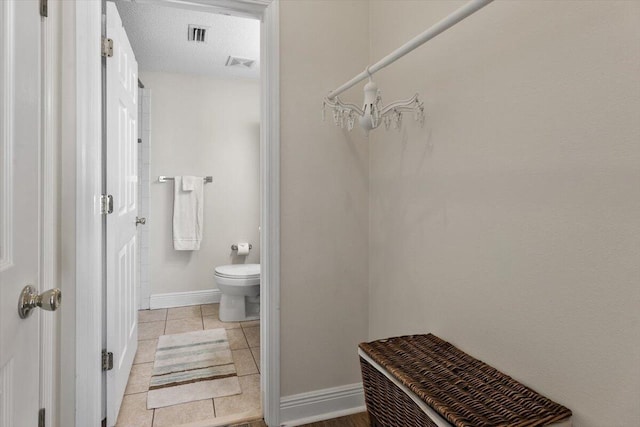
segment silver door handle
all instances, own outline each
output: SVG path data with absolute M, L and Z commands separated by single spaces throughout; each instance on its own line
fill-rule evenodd
M 143 218 L 136 217 L 136 226 L 140 225 L 145 225 L 146 223 L 146 218 L 142 217 Z
M 37 293 L 37 289 L 30 285 L 26 285 L 21 293 L 18 304 L 18 313 L 20 318 L 24 319 L 30 316 L 31 313 L 34 308 L 39 307 L 48 311 L 54 311 L 58 309 L 61 304 L 61 299 L 62 297 L 60 289 L 56 288 L 48 290 L 40 294 Z

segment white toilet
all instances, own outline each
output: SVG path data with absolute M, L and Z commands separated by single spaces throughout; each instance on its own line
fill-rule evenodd
M 219 317 L 221 321 L 230 322 L 251 320 L 255 320 L 259 319 L 260 307 L 260 264 L 234 264 L 230 265 L 224 265 L 216 267 L 214 276 L 218 289 L 222 292 L 219 310 Z

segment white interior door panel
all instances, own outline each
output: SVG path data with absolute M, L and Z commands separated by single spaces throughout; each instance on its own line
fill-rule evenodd
M 41 292 L 39 280 L 40 250 L 40 188 L 41 112 L 40 80 L 41 76 L 40 47 L 41 20 L 37 1 L 1 1 L 0 6 L 0 293 L 0 427 L 30 427 L 38 425 L 39 397 L 39 362 L 40 346 L 39 325 L 40 315 L 53 315 L 35 308 L 27 318 L 21 319 L 18 315 L 18 300 L 24 285 L 31 285 Z
M 137 347 L 137 239 L 136 230 L 138 177 L 137 164 L 138 71 L 136 60 L 114 2 L 107 2 L 107 37 L 113 40 L 113 57 L 107 58 L 107 159 L 107 193 L 113 196 L 113 212 L 107 216 L 107 253 L 106 257 L 107 297 L 106 306 L 107 328 L 107 348 L 113 355 L 113 369 L 107 372 L 107 423 L 110 427 L 115 425 Z

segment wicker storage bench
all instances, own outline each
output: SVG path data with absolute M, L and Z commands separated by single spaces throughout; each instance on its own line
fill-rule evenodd
M 571 410 L 552 401 L 497 370 L 461 351 L 451 344 L 433 335 L 429 334 L 398 337 L 359 344 L 359 349 L 366 403 L 372 426 L 391 427 L 531 427 L 540 426 L 571 427 Z

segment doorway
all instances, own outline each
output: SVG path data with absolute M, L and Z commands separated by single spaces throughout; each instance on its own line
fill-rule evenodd
M 146 425 L 201 421 L 208 418 L 260 416 L 259 371 L 254 359 L 259 359 L 259 324 L 247 313 L 228 322 L 221 322 L 220 290 L 213 281 L 213 271 L 227 264 L 246 267 L 259 264 L 259 124 L 260 120 L 259 53 L 259 20 L 131 2 L 107 2 L 107 36 L 113 45 L 113 57 L 107 60 L 107 188 L 114 198 L 114 212 L 107 217 L 107 347 L 116 355 L 112 371 L 107 373 L 107 423 Z M 180 341 L 180 351 L 164 352 L 168 342 Z M 136 308 L 153 308 L 148 311 L 132 312 L 130 297 L 137 294 Z M 250 66 L 227 58 L 231 52 L 243 56 Z M 129 176 L 135 168 L 136 144 L 138 153 L 138 180 Z M 217 343 L 212 345 L 213 339 L 226 341 L 226 351 Z M 186 179 L 193 178 L 192 189 L 185 191 Z M 243 243 L 254 250 L 240 254 Z M 125 238 L 113 243 L 114 235 L 124 234 Z M 135 200 L 135 180 L 141 197 Z M 147 404 L 144 411 L 137 410 L 141 402 Z M 150 296 L 136 290 L 151 289 Z M 137 141 L 130 132 L 137 127 Z M 145 201 L 153 208 L 146 210 Z M 153 244 L 144 244 L 147 237 Z
M 182 332 L 188 320 L 175 318 L 197 307 L 200 315 L 213 313 L 204 313 L 205 309 L 209 310 L 217 308 L 209 303 L 217 303 L 216 299 L 206 299 L 216 296 L 206 293 L 214 287 L 211 271 L 213 266 L 222 263 L 213 256 L 211 239 L 221 232 L 201 236 L 203 245 L 209 251 L 174 251 L 170 248 L 171 238 L 162 240 L 159 231 L 170 230 L 171 206 L 167 207 L 166 199 L 163 206 L 156 206 L 156 202 L 163 203 L 160 199 L 173 197 L 177 203 L 178 193 L 173 194 L 173 189 L 178 187 L 178 179 L 182 179 L 181 173 L 195 175 L 206 183 L 213 181 L 206 169 L 218 172 L 215 176 L 219 188 L 225 188 L 224 181 L 231 181 L 236 178 L 236 187 L 241 187 L 237 178 L 233 176 L 233 170 L 225 171 L 225 162 L 238 164 L 238 160 L 233 161 L 229 153 L 225 154 L 215 153 L 212 157 L 206 145 L 195 146 L 196 140 L 208 138 L 190 131 L 198 127 L 197 119 L 212 121 L 218 114 L 225 115 L 225 109 L 230 110 L 234 102 L 243 105 L 245 109 L 252 104 L 252 100 L 242 99 L 242 93 L 247 90 L 236 82 L 230 82 L 227 86 L 238 86 L 231 89 L 227 100 L 223 99 L 224 90 L 220 85 L 212 90 L 216 93 L 213 104 L 218 110 L 212 114 L 208 109 L 211 105 L 197 105 L 197 96 L 209 86 L 210 82 L 202 80 L 202 76 L 197 77 L 200 81 L 194 85 L 190 84 L 196 77 L 189 77 L 194 68 L 201 74 L 206 74 L 206 61 L 201 61 L 202 57 L 192 58 L 178 55 L 172 60 L 164 62 L 170 70 L 163 69 L 163 65 L 158 65 L 159 51 L 149 53 L 139 46 L 144 46 L 139 34 L 130 42 L 124 31 L 119 35 L 111 36 L 108 30 L 107 37 L 112 38 L 114 61 L 107 59 L 107 92 L 119 86 L 117 103 L 107 96 L 107 113 L 111 118 L 111 122 L 107 119 L 107 138 L 109 142 L 103 151 L 106 155 L 106 165 L 107 193 L 115 191 L 118 195 L 114 195 L 115 205 L 114 212 L 107 216 L 106 251 L 106 304 L 107 348 L 116 350 L 114 371 L 106 373 L 107 402 L 106 407 L 108 425 L 113 425 L 119 408 L 118 400 L 125 389 L 126 375 L 131 367 L 137 344 L 131 339 L 137 330 L 141 338 L 148 338 L 148 323 L 129 322 L 131 315 L 128 308 L 121 308 L 131 306 L 131 296 L 143 292 L 144 300 L 135 302 L 142 308 L 151 307 L 161 309 L 151 314 L 156 316 L 164 308 L 165 318 L 165 335 L 159 338 L 164 339 L 171 332 Z M 213 29 L 219 26 L 221 19 L 250 21 L 245 18 L 227 17 L 220 15 L 220 6 L 214 12 L 218 14 L 213 16 L 210 10 L 204 12 L 176 6 L 173 2 L 161 2 L 161 4 L 139 4 L 128 2 L 115 2 L 127 18 L 122 20 L 126 33 L 136 33 L 137 27 L 127 28 L 127 25 L 136 25 L 136 20 L 130 16 L 144 16 L 143 21 L 154 15 L 154 9 L 160 10 L 158 17 L 150 20 L 159 27 L 158 36 L 161 51 L 170 51 L 171 39 L 166 37 L 170 32 L 169 27 L 179 21 L 189 30 L 184 35 L 193 43 L 200 44 L 201 51 L 206 51 L 202 47 L 206 45 L 209 33 L 214 40 L 221 38 Z M 151 215 L 151 224 L 157 225 L 164 221 L 168 223 L 150 230 L 152 237 L 155 241 L 153 246 L 144 245 L 144 240 L 150 233 L 143 234 L 142 245 L 139 232 L 127 233 L 121 244 L 113 245 L 114 235 L 122 235 L 123 226 L 127 228 L 136 216 L 136 224 L 145 220 L 138 218 L 138 208 L 141 204 L 136 205 L 133 187 L 129 183 L 136 180 L 131 177 L 131 171 L 134 161 L 132 130 L 135 126 L 135 99 L 132 105 L 126 105 L 132 102 L 134 90 L 133 82 L 136 78 L 138 86 L 147 84 L 147 88 L 140 89 L 143 96 L 140 105 L 140 129 L 138 142 L 149 142 L 149 125 L 143 121 L 150 122 L 148 115 L 151 109 L 157 115 L 153 130 L 154 136 L 153 150 L 157 153 L 164 150 L 164 159 L 161 155 L 154 158 L 157 163 L 150 168 L 153 172 L 140 180 L 141 184 L 152 185 L 151 190 L 153 201 L 149 205 L 154 207 L 146 212 Z M 255 123 L 250 132 L 255 138 L 253 160 L 258 167 L 259 152 L 265 149 L 265 140 L 261 134 L 261 128 L 265 128 L 263 118 L 268 116 L 267 111 L 263 111 L 261 116 L 257 109 Z M 226 66 L 237 66 L 231 70 L 235 77 L 246 77 L 251 71 L 256 79 L 261 74 L 256 70 L 247 70 L 246 64 L 259 63 L 259 59 L 236 58 L 229 55 Z M 259 230 L 261 223 L 264 231 L 268 233 L 270 227 L 263 224 L 263 219 L 269 217 L 264 210 L 262 216 L 256 208 L 254 219 L 255 236 L 247 240 L 253 240 L 256 261 L 260 262 L 259 250 L 260 246 Z M 205 215 L 213 215 L 220 224 L 223 209 L 216 210 L 206 203 L 207 199 L 215 197 L 207 193 L 213 193 L 214 184 L 204 188 L 208 190 L 204 195 Z M 226 328 L 231 337 L 238 330 L 245 333 L 252 329 L 265 329 L 235 321 L 242 328 L 234 329 L 233 325 L 221 325 L 223 335 Z M 143 260 L 151 254 L 152 261 L 140 267 L 149 269 L 141 274 L 133 273 L 137 253 L 137 260 Z M 197 219 L 205 222 L 209 230 L 218 226 L 217 231 L 234 228 L 227 224 L 219 225 L 207 217 Z M 201 275 L 194 280 L 185 280 L 187 264 L 195 266 L 194 270 Z M 153 39 L 153 25 L 144 24 L 142 40 Z M 265 168 L 249 167 L 244 171 L 253 171 L 257 178 L 263 178 L 267 175 Z M 260 102 L 260 89 L 255 86 L 248 91 L 256 93 L 255 104 L 264 108 L 265 102 Z M 257 179 L 252 192 L 257 198 L 261 191 L 269 186 L 259 184 Z M 203 316 L 198 323 L 204 324 L 204 329 L 211 327 L 213 318 Z M 233 253 L 227 263 L 232 264 L 240 263 L 245 260 Z M 261 283 L 262 295 L 269 295 L 268 280 L 263 279 Z M 166 126 L 168 122 L 182 115 L 186 119 L 186 123 L 177 123 Z M 140 367 L 134 364 L 132 374 L 139 383 Z M 113 19 L 107 12 L 107 25 L 113 35 Z M 219 200 L 214 203 L 214 207 L 225 205 L 238 205 L 237 201 L 225 204 Z M 220 129 L 233 128 L 231 121 L 227 116 L 226 125 L 220 125 Z M 241 145 L 242 136 L 234 135 L 235 148 Z M 218 160 L 218 164 L 214 164 L 210 161 L 200 165 L 202 158 Z M 135 385 L 131 387 L 131 380 L 123 394 L 137 389 Z M 230 235 L 216 242 L 219 249 L 225 240 L 229 241 Z M 119 15 L 113 4 L 107 4 L 107 9 L 113 11 Z M 218 21 L 207 24 L 207 18 L 216 17 Z M 157 99 L 154 108 L 150 108 L 150 99 Z M 221 397 L 219 404 L 221 413 L 226 412 L 222 409 L 224 401 Z M 194 25 L 188 25 L 183 22 L 185 19 L 194 21 Z M 236 214 L 233 224 L 237 228 L 239 215 Z M 248 352 L 249 356 L 255 357 L 257 347 L 251 349 L 254 354 Z M 205 52 L 202 56 L 211 61 L 211 55 Z M 192 68 L 185 71 L 184 67 L 180 70 L 180 65 L 188 65 Z M 191 100 L 187 94 L 185 102 L 185 92 L 193 91 Z M 252 17 L 257 26 L 255 33 L 259 32 L 259 22 Z M 144 341 L 144 348 L 139 351 L 147 351 L 148 342 Z M 194 292 L 189 292 L 191 287 L 201 287 Z M 236 349 L 234 353 L 234 362 L 237 354 L 243 350 Z M 254 202 L 257 208 L 262 204 L 264 209 L 264 198 L 262 203 Z M 263 393 L 265 404 L 268 399 L 268 393 Z M 142 278 L 142 286 L 133 284 Z M 263 306 L 261 312 L 269 312 L 268 307 Z M 262 383 L 267 385 L 268 381 L 264 375 Z M 176 322 L 182 325 L 173 331 Z M 146 54 L 146 59 L 136 61 L 134 57 L 144 58 Z M 165 169 L 153 171 L 155 166 Z M 179 287 L 175 288 L 175 282 L 181 282 Z M 165 184 L 169 180 L 174 182 L 169 185 Z M 192 334 L 191 329 L 183 333 Z M 182 168 L 175 167 L 182 162 Z M 175 219 L 172 228 L 176 230 Z M 169 172 L 169 177 L 161 174 Z M 152 294 L 148 300 L 146 293 Z M 155 374 L 157 359 L 153 369 Z M 269 416 L 265 407 L 265 417 Z M 253 394 L 260 395 L 257 389 Z M 136 66 L 136 62 L 140 62 L 140 67 Z M 179 129 L 179 135 L 173 131 Z M 234 246 L 241 246 L 239 241 Z M 143 369 L 152 368 L 145 365 Z M 179 307 L 186 304 L 190 307 Z M 158 352 L 161 345 L 158 341 Z M 190 387 L 186 384 L 179 387 Z M 259 382 L 251 379 L 251 383 Z M 199 116 L 193 121 L 193 116 Z M 199 320 L 194 317 L 189 320 Z M 190 154 L 192 158 L 186 159 Z M 188 421 L 201 421 L 194 419 Z M 164 16 L 165 22 L 161 23 Z M 186 393 L 180 393 L 181 397 Z
M 97 261 L 101 259 L 100 217 L 95 201 L 100 199 L 101 152 L 99 138 L 101 125 L 99 104 L 100 94 L 100 66 L 98 56 L 101 21 L 100 1 L 63 3 L 70 19 L 63 24 L 63 43 L 71 47 L 64 52 L 77 66 L 62 83 L 75 91 L 75 103 L 66 104 L 62 115 L 72 121 L 76 144 L 67 164 L 73 169 L 68 174 L 73 186 L 76 217 L 69 217 L 68 241 L 75 239 L 76 245 L 69 271 L 76 271 L 75 276 L 69 278 L 67 317 L 63 321 L 62 343 L 69 348 L 75 348 L 74 358 L 62 366 L 63 389 L 67 391 L 61 403 L 61 420 L 66 425 L 93 425 L 105 415 L 100 403 L 103 393 L 99 361 L 101 349 L 102 290 L 98 285 L 104 270 Z M 188 2 L 164 0 L 155 2 L 171 7 L 186 7 L 218 13 L 228 13 L 240 16 L 252 16 L 261 20 L 262 47 L 261 52 L 262 71 L 260 144 L 261 182 L 261 223 L 260 240 L 262 244 L 261 263 L 261 365 L 263 369 L 261 380 L 261 399 L 266 422 L 270 425 L 278 425 L 280 404 L 279 373 L 279 316 L 278 312 L 279 288 L 279 118 L 277 0 L 228 1 L 224 0 L 195 0 Z

